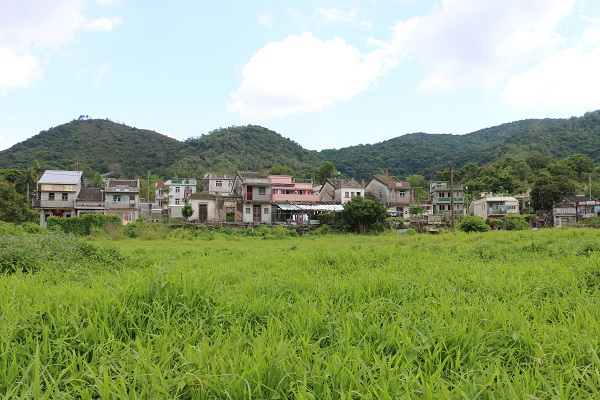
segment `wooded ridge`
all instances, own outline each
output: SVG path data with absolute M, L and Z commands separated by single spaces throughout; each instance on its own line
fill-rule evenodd
M 366 180 L 378 173 L 385 172 L 402 177 L 418 173 L 429 179 L 449 167 L 460 168 L 470 163 L 482 165 L 502 160 L 508 156 L 517 159 L 524 159 L 532 154 L 561 159 L 573 154 L 586 154 L 596 163 L 600 162 L 600 111 L 593 111 L 582 116 L 565 119 L 532 119 L 508 123 L 463 135 L 414 133 L 404 135 L 379 143 L 316 151 L 305 149 L 297 143 L 269 129 L 254 125 L 219 128 L 207 134 L 179 141 L 151 130 L 141 129 L 103 119 L 80 119 L 43 131 L 29 139 L 0 152 L 0 168 L 25 169 L 36 160 L 47 169 L 79 169 L 133 178 L 146 176 L 147 172 L 164 177 L 200 177 L 206 172 L 232 172 L 236 170 L 284 170 L 302 178 L 312 177 L 324 160 L 330 161 L 344 174 Z

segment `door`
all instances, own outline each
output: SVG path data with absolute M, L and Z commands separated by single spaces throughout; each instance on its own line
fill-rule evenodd
M 207 221 L 207 205 L 200 204 L 199 207 L 199 215 L 198 219 L 200 223 L 201 221 L 202 223 Z
M 253 222 L 261 222 L 261 206 L 259 205 L 254 205 L 253 208 Z
M 247 186 L 246 189 L 246 200 L 252 200 L 252 186 Z

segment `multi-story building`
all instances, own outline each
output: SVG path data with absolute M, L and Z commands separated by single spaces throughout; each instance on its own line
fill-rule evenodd
M 413 192 L 409 182 L 404 182 L 396 177 L 387 175 L 375 175 L 371 181 L 365 186 L 365 192 L 370 194 L 374 198 L 383 203 L 390 214 L 400 216 L 406 218 L 410 218 L 409 206 L 414 203 L 414 197 Z
M 185 178 L 187 179 L 171 179 L 164 182 L 163 187 L 164 199 L 165 203 L 171 206 L 182 206 L 185 204 L 185 200 L 192 194 L 196 192 L 197 183 L 196 179 Z
M 104 186 L 104 190 L 106 210 L 104 214 L 111 214 L 119 216 L 124 224 L 135 221 L 139 218 L 140 206 L 140 184 L 139 180 L 105 179 Z
M 508 214 L 520 214 L 519 200 L 511 196 L 495 195 L 492 193 L 482 193 L 480 198 L 474 199 L 470 205 L 470 213 L 485 219 L 492 218 L 502 218 Z
M 432 201 L 433 214 L 441 215 L 446 214 L 451 214 L 452 210 L 451 206 L 453 205 L 455 215 L 461 215 L 465 213 L 464 204 L 463 188 L 462 185 L 455 184 L 451 187 L 447 181 L 440 181 L 436 182 L 430 182 L 429 191 Z
M 75 204 L 78 195 L 83 187 L 83 171 L 46 170 L 38 181 L 36 197 L 32 202 L 32 207 L 40 210 L 40 226 L 46 227 L 46 219 L 50 216 L 65 217 L 77 216 Z
M 326 179 L 325 183 L 321 186 L 319 194 L 319 202 L 330 203 L 344 204 L 349 201 L 355 196 L 360 196 L 364 197 L 365 193 L 364 186 L 354 179 Z
M 553 207 L 553 218 L 554 226 L 563 226 L 580 221 L 584 219 L 600 215 L 600 201 L 592 196 L 588 195 L 576 195 L 574 196 L 565 196 L 560 203 L 555 204 Z
M 271 223 L 271 181 L 266 173 L 254 172 L 242 172 L 238 171 L 235 178 L 233 190 L 234 196 L 241 198 L 242 202 L 243 213 L 242 222 L 267 223 Z

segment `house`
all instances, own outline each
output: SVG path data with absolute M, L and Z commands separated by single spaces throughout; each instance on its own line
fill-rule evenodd
M 129 180 L 108 178 L 104 182 L 105 208 L 105 214 L 118 215 L 121 219 L 123 224 L 136 221 L 139 217 L 140 211 L 140 193 L 141 189 L 139 180 Z
M 409 206 L 414 203 L 414 197 L 413 192 L 409 182 L 404 182 L 396 177 L 388 175 L 375 175 L 365 187 L 365 192 L 370 194 L 374 198 L 383 203 L 390 214 L 400 216 L 406 218 L 410 218 Z
M 46 170 L 38 181 L 36 198 L 32 200 L 32 207 L 40 210 L 40 226 L 46 227 L 46 219 L 50 216 L 55 216 L 67 218 L 77 215 L 75 204 L 76 199 L 83 187 L 83 171 L 50 170 Z
M 315 192 L 312 181 L 302 182 L 295 180 L 292 176 L 286 175 L 268 175 L 272 185 L 272 200 L 274 207 L 272 214 L 272 222 L 289 223 L 309 224 L 313 216 L 318 212 L 314 207 L 319 200 L 319 194 Z
M 355 196 L 364 196 L 365 194 L 364 186 L 360 183 L 353 179 L 326 179 L 325 183 L 322 186 L 319 193 L 319 201 L 323 203 L 329 203 L 344 204 L 349 201 Z
M 319 201 L 319 195 L 314 193 L 312 182 L 299 182 L 294 180 L 292 176 L 284 175 L 268 175 L 271 182 L 272 198 L 272 202 L 299 202 L 303 203 L 307 202 L 314 203 Z
M 429 188 L 429 192 L 432 199 L 432 204 L 433 214 L 437 215 L 450 214 L 452 210 L 451 206 L 453 206 L 455 215 L 461 215 L 465 213 L 463 191 L 462 185 L 458 185 L 456 184 L 452 186 L 446 181 L 438 181 L 436 182 L 430 182 Z
M 196 179 L 191 179 L 188 178 L 184 179 L 170 179 L 163 183 L 163 201 L 171 206 L 183 206 L 186 200 L 189 196 L 197 191 L 197 183 Z
M 233 196 L 233 187 L 235 180 L 236 175 L 234 174 L 206 173 L 202 180 L 202 191 L 212 193 L 219 196 Z
M 514 197 L 501 195 L 499 196 L 492 193 L 482 193 L 480 198 L 473 200 L 470 205 L 470 213 L 485 219 L 492 218 L 502 218 L 508 214 L 520 214 L 519 200 Z
M 590 195 L 577 195 L 573 196 L 564 196 L 560 203 L 553 204 L 553 223 L 555 227 L 559 226 L 563 226 L 580 221 L 581 220 L 599 215 L 600 201 L 592 196 Z
M 271 223 L 271 182 L 267 174 L 258 172 L 238 171 L 236 174 L 233 187 L 234 196 L 241 198 L 243 210 L 242 222 L 251 223 Z

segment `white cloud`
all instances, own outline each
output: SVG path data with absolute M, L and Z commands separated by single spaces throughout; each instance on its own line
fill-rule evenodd
M 326 22 L 355 22 L 357 15 L 356 11 L 344 11 L 337 9 L 319 9 L 316 11 L 316 15 L 321 18 Z
M 600 70 L 600 46 L 590 51 L 586 51 L 582 48 L 575 48 L 564 50 L 547 58 L 544 62 L 525 72 L 514 76 L 510 78 L 502 94 L 503 100 L 510 104 L 530 106 L 541 104 L 548 106 L 580 105 L 600 105 L 600 79 L 598 79 L 598 70 Z
M 0 92 L 10 88 L 19 87 L 26 88 L 34 81 L 41 76 L 41 69 L 38 60 L 31 55 L 26 54 L 22 55 L 15 54 L 9 49 L 0 49 Z
M 16 88 L 26 88 L 42 75 L 42 67 L 55 52 L 63 49 L 74 41 L 77 31 L 85 27 L 86 19 L 83 13 L 85 4 L 84 0 L 56 0 L 50 1 L 28 0 L 1 0 L 0 5 L 0 91 Z M 98 27 L 109 25 L 94 23 Z
M 389 66 L 383 50 L 377 49 L 367 54 L 363 54 L 340 38 L 327 41 L 321 40 L 306 32 L 300 35 L 290 36 L 279 42 L 270 43 L 256 53 L 242 69 L 242 82 L 236 91 L 231 95 L 232 99 L 228 105 L 228 109 L 244 117 L 255 118 L 270 118 L 305 112 L 317 111 L 349 98 L 370 88 Z
M 114 17 L 110 18 L 106 17 L 101 17 L 103 18 L 91 19 L 87 24 L 86 29 L 92 31 L 111 31 L 115 26 L 124 23 L 120 17 Z
M 94 83 L 99 83 L 104 77 L 108 72 L 110 68 L 109 66 L 105 64 L 100 67 L 92 79 Z
M 424 16 L 416 17 L 395 25 L 391 48 L 401 57 L 408 55 L 415 57 L 431 70 L 421 83 L 421 89 L 428 91 L 436 91 L 454 89 L 468 84 L 483 85 L 488 88 L 496 86 L 509 71 L 516 66 L 523 64 L 563 43 L 564 39 L 555 32 L 557 24 L 573 12 L 576 0 L 504 0 L 500 3 L 496 0 L 443 0 L 440 6 Z

